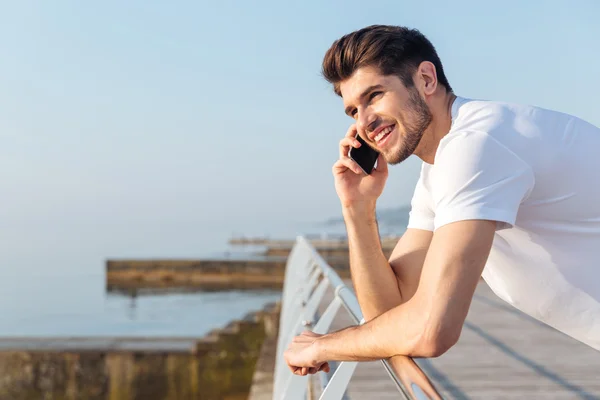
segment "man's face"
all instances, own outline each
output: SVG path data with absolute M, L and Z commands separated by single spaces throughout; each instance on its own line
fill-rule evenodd
M 392 75 L 385 76 L 380 74 L 377 68 L 369 67 L 359 68 L 350 78 L 340 84 L 340 90 L 344 103 L 346 113 L 357 121 L 357 131 L 370 146 L 381 153 L 389 164 L 398 164 L 413 154 L 419 143 L 425 130 L 431 122 L 432 116 L 428 106 L 413 86 L 409 90 L 404 86 L 399 77 Z

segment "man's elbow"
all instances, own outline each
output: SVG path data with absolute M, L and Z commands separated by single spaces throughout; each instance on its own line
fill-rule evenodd
M 438 330 L 432 334 L 427 334 L 422 337 L 415 349 L 413 357 L 428 358 L 434 358 L 439 357 L 444 354 L 454 346 L 458 341 L 461 333 L 461 329 L 444 329 L 442 330 Z

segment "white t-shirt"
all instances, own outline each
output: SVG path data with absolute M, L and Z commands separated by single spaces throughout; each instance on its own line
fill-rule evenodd
M 452 125 L 449 133 L 442 139 L 436 152 L 434 164 L 423 163 L 413 198 L 408 227 L 434 231 L 444 225 L 461 220 L 484 219 L 497 221 L 497 228 L 491 252 L 482 277 L 499 297 L 531 316 L 600 351 L 600 129 L 578 118 L 566 114 L 530 106 L 467 99 L 458 97 L 452 105 Z

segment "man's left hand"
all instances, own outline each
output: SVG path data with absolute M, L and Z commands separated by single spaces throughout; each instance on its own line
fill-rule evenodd
M 303 333 L 293 339 L 288 348 L 284 353 L 284 357 L 291 371 L 295 374 L 304 376 L 308 374 L 314 374 L 317 372 L 322 371 L 329 372 L 330 368 L 328 362 L 320 360 L 320 356 L 315 341 L 323 335 L 318 334 L 308 331 L 304 331 Z

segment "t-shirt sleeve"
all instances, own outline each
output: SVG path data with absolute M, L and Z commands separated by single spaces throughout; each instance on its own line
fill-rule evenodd
M 529 194 L 534 184 L 534 176 L 531 167 L 512 151 L 487 133 L 481 132 L 459 132 L 445 138 L 443 145 L 436 155 L 434 180 L 432 184 L 432 194 L 435 210 L 434 229 L 456 221 L 480 219 L 497 221 L 497 229 L 513 227 L 521 203 Z
M 431 204 L 431 195 L 428 191 L 424 183 L 424 177 L 422 173 L 415 187 L 411 203 L 407 228 L 411 228 L 432 231 L 434 230 L 434 213 Z

